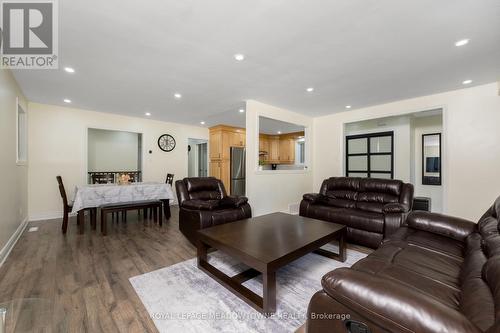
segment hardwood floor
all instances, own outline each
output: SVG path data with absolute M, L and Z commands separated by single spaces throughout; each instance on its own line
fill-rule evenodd
M 92 231 L 87 216 L 84 235 L 77 234 L 76 218 L 70 218 L 67 235 L 61 234 L 61 221 L 57 220 L 33 222 L 28 226 L 39 226 L 39 231 L 24 233 L 0 270 L 0 303 L 5 303 L 13 300 L 33 298 L 38 299 L 31 302 L 34 306 L 14 307 L 15 319 L 8 318 L 8 332 L 14 329 L 21 332 L 158 332 L 127 278 L 168 266 L 195 257 L 195 249 L 178 230 L 178 211 L 173 207 L 171 219 L 163 223 L 162 228 L 150 221 L 144 226 L 142 218 L 129 211 L 127 223 L 108 221 L 108 235 L 104 237 L 97 231 Z
M 61 234 L 61 220 L 31 222 L 29 226 L 39 226 L 38 232 L 25 231 L 0 270 L 0 304 L 14 300 L 31 299 L 26 307 L 18 306 L 21 302 L 9 310 L 7 321 L 7 332 L 59 332 L 157 332 L 155 327 L 146 310 L 128 280 L 131 277 L 165 267 L 195 257 L 197 251 L 178 230 L 178 210 L 173 206 L 171 219 L 163 222 L 163 228 L 150 221 L 144 226 L 142 218 L 137 216 L 135 212 L 129 212 L 127 222 L 112 222 L 108 219 L 108 235 L 103 237 L 100 232 L 100 228 L 96 231 L 91 230 L 88 216 L 86 218 L 84 235 L 78 235 L 76 218 L 70 218 L 67 235 Z M 372 250 L 356 246 L 356 250 L 368 253 Z

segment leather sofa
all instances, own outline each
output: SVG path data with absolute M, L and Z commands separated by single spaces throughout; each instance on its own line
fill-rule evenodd
M 401 225 L 412 207 L 414 190 L 412 184 L 408 184 L 398 180 L 348 177 L 333 177 L 323 181 L 321 188 L 319 193 L 305 194 L 301 202 L 299 215 L 303 216 L 346 225 L 347 229 L 347 241 L 377 249 L 383 239 L 394 233 Z
M 348 332 L 412 332 L 425 333 L 444 332 L 487 333 L 500 332 L 500 197 L 481 218 L 477 224 L 460 218 L 420 211 L 411 212 L 405 224 L 369 256 L 359 261 L 350 268 L 339 268 L 325 275 L 322 280 L 323 290 L 315 294 L 310 301 L 306 329 L 308 333 L 325 332 L 343 333 Z
M 198 178 L 186 178 L 179 180 L 175 183 L 179 207 L 179 229 L 195 246 L 197 239 L 195 231 L 217 225 L 232 222 L 251 217 L 251 208 L 246 197 L 228 196 L 222 182 L 216 178 L 210 177 L 202 177 Z

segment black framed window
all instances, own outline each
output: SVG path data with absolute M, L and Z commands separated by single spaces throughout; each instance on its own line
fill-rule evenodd
M 394 179 L 394 135 L 393 131 L 385 132 L 346 136 L 346 175 L 349 177 L 358 177 L 381 178 Z

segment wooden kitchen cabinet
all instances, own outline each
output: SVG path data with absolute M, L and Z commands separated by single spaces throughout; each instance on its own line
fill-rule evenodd
M 229 146 L 232 147 L 244 147 L 245 145 L 246 137 L 245 132 L 241 132 L 241 130 L 237 130 L 233 132 L 228 132 L 229 140 Z
M 280 142 L 279 149 L 279 159 L 281 163 L 292 164 L 294 164 L 295 160 L 295 142 L 294 138 L 285 137 L 281 137 L 279 141 Z
M 274 163 L 272 164 L 279 163 L 280 161 L 280 153 L 279 151 L 280 147 L 280 143 L 279 136 L 270 136 L 269 139 L 269 150 L 268 159 L 269 163 Z
M 246 141 L 246 133 L 245 129 L 223 125 L 219 125 L 210 128 L 209 142 L 210 158 L 210 166 L 209 175 L 219 179 L 223 182 L 227 192 L 230 193 L 230 147 L 245 147 Z
M 209 163 L 209 175 L 210 177 L 214 177 L 218 179 L 221 179 L 221 164 L 220 160 L 214 160 Z
M 221 153 L 222 155 L 222 133 L 219 131 L 215 132 L 210 132 L 209 139 L 209 143 L 210 159 L 218 159 L 222 158 Z

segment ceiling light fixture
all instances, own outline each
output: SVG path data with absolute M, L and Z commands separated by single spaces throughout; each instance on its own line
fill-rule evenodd
M 345 107 L 346 109 L 350 109 L 353 107 L 350 105 L 346 105 Z
M 71 103 L 71 100 L 66 98 L 67 99 L 62 100 L 66 103 Z
M 201 125 L 205 125 L 205 121 L 201 121 L 200 123 Z
M 458 41 L 455 43 L 455 47 L 456 46 L 458 47 L 463 46 L 469 43 L 469 39 L 463 39 Z
M 239 53 L 234 55 L 235 60 L 239 61 L 243 61 L 245 58 L 246 57 L 242 54 Z
M 282 132 L 281 131 L 277 131 L 277 134 L 281 134 Z
M 314 88 L 312 87 L 310 87 L 305 90 L 308 92 L 313 92 L 314 90 Z
M 147 117 L 151 116 L 151 113 L 150 112 L 146 112 L 145 115 L 145 116 L 149 116 Z
M 461 83 L 464 85 L 467 85 L 473 82 L 471 81 L 473 80 L 467 79 L 469 80 L 465 80 Z
M 244 113 L 246 111 L 243 109 L 239 109 L 240 114 L 241 113 Z
M 179 93 L 175 93 L 174 96 L 177 100 L 178 99 L 182 98 L 182 95 Z
M 75 71 L 73 68 L 69 67 L 65 67 L 64 70 L 69 73 L 74 73 Z

